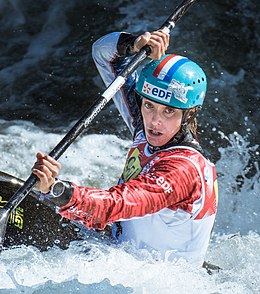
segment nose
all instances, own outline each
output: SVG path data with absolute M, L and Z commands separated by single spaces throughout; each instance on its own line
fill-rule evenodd
M 161 119 L 159 111 L 154 110 L 151 117 L 151 121 L 152 125 L 156 126 L 161 124 Z

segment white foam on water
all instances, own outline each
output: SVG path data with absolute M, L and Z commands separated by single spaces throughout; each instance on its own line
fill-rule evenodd
M 75 181 L 79 184 L 84 184 L 93 186 L 98 185 L 102 188 L 108 187 L 110 185 L 116 184 L 123 167 L 127 152 L 127 147 L 131 146 L 129 141 L 122 140 L 113 135 L 85 135 L 75 141 L 73 145 L 64 153 L 60 160 L 62 167 L 62 171 L 60 175 L 64 180 L 68 179 Z M 61 134 L 47 133 L 37 128 L 34 124 L 27 121 L 14 121 L 10 123 L 0 120 L 0 151 L 2 155 L 2 159 L 0 163 L 0 170 L 23 179 L 30 175 L 31 169 L 36 159 L 36 152 L 41 151 L 47 154 L 54 148 L 65 135 Z
M 210 254 L 223 269 L 210 275 L 202 268 L 193 268 L 188 264 L 181 261 L 177 264 L 172 264 L 155 260 L 149 253 L 144 250 L 138 253 L 130 249 L 114 247 L 91 240 L 87 241 L 73 242 L 68 250 L 64 251 L 58 248 L 53 248 L 46 252 L 40 252 L 32 247 L 25 247 L 3 251 L 1 255 L 0 268 L 1 284 L 0 289 L 16 289 L 18 294 L 22 289 L 26 294 L 38 289 L 45 289 L 45 293 L 63 293 L 65 285 L 69 286 L 66 293 L 73 293 L 69 291 L 79 286 L 86 291 L 92 284 L 101 285 L 105 280 L 109 281 L 103 290 L 95 293 L 109 293 L 113 287 L 118 287 L 120 293 L 126 293 L 127 289 L 131 289 L 131 293 L 174 293 L 212 293 L 256 293 L 259 289 L 259 259 L 260 241 L 259 235 L 251 234 L 245 237 L 230 238 L 227 236 L 219 241 L 218 245 L 210 249 Z M 54 289 L 56 292 L 48 292 Z
M 219 272 L 215 271 L 210 275 L 202 268 L 194 268 L 182 261 L 176 264 L 158 261 L 155 254 L 151 254 L 144 250 L 135 250 L 129 243 L 118 247 L 96 238 L 90 237 L 85 241 L 72 242 L 68 250 L 62 250 L 55 247 L 44 253 L 33 247 L 24 247 L 6 250 L 1 253 L 0 268 L 0 293 L 66 293 L 110 293 L 233 293 L 258 293 L 260 284 L 259 278 L 260 250 L 259 221 L 259 169 L 256 168 L 255 174 L 251 178 L 247 178 L 247 168 L 251 153 L 256 151 L 256 146 L 249 146 L 245 139 L 237 133 L 222 137 L 230 143 L 227 147 L 220 149 L 221 157 L 217 164 L 219 176 L 220 199 L 216 224 L 212 240 L 207 255 L 207 261 L 222 268 Z M 129 140 L 123 140 L 113 135 L 91 135 L 83 134 L 69 149 L 61 158 L 62 168 L 62 178 L 72 180 L 79 184 L 107 188 L 115 184 L 123 168 L 127 150 L 130 145 Z M 31 123 L 20 121 L 0 121 L 0 149 L 1 155 L 0 170 L 24 179 L 29 175 L 37 151 L 49 152 L 65 135 L 44 132 Z M 238 185 L 237 178 L 243 178 L 243 184 Z
M 224 148 L 219 148 L 221 155 L 221 159 L 217 162 L 216 167 L 218 175 L 219 189 L 219 200 L 218 213 L 216 221 L 216 231 L 223 233 L 228 232 L 245 234 L 252 230 L 259 232 L 260 216 L 259 212 L 260 202 L 260 184 L 259 155 L 258 146 L 250 146 L 250 143 L 238 133 L 235 132 L 227 136 L 221 133 L 223 139 L 228 141 L 228 146 Z

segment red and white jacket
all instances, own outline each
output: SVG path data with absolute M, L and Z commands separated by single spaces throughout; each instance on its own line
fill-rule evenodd
M 140 114 L 134 102 L 134 86 L 138 76 L 135 71 L 125 85 L 114 97 L 114 101 L 130 130 L 135 135 L 132 147 L 129 152 L 123 172 L 118 185 L 114 186 L 107 190 L 102 190 L 94 188 L 81 187 L 74 184 L 74 192 L 70 202 L 59 210 L 60 214 L 72 220 L 81 222 L 89 228 L 102 229 L 109 223 L 120 221 L 120 226 L 113 226 L 113 234 L 118 241 L 133 241 L 137 248 L 142 248 L 159 251 L 164 259 L 171 261 L 181 258 L 197 264 L 202 264 L 204 260 L 215 218 L 217 202 L 217 188 L 216 173 L 214 165 L 195 149 L 187 146 L 171 146 L 166 149 L 151 153 L 143 131 L 137 129 Z M 110 84 L 125 63 L 127 57 L 118 55 L 117 44 L 120 33 L 112 33 L 101 38 L 93 45 L 93 57 L 99 71 L 106 85 Z

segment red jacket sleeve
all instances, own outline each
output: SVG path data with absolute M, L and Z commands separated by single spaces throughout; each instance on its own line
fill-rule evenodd
M 117 185 L 107 190 L 102 190 L 78 186 L 74 184 L 74 193 L 69 203 L 65 206 L 61 207 L 59 213 L 63 216 L 71 220 L 82 222 L 87 227 L 98 229 L 103 229 L 108 222 L 113 222 L 122 219 L 129 219 L 135 217 L 140 217 L 157 212 L 162 209 L 167 207 L 171 209 L 181 208 L 187 211 L 191 210 L 192 203 L 200 197 L 201 193 L 201 182 L 197 171 L 193 164 L 184 159 L 173 159 L 169 160 L 165 159 L 158 162 L 152 167 L 148 173 L 140 175 L 134 179 L 132 179 L 125 183 Z

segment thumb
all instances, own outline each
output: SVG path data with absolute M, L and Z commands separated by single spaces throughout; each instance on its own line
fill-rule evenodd
M 39 152 L 38 151 L 36 155 L 37 159 L 41 159 L 44 158 L 45 155 L 40 151 Z
M 134 50 L 135 52 L 139 52 L 142 47 L 143 47 L 149 42 L 151 35 L 149 32 L 145 32 L 145 33 L 139 36 L 135 41 L 134 46 Z

